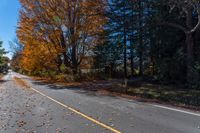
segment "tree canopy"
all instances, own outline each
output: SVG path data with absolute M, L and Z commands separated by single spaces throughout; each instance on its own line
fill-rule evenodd
M 66 1 L 60 0 L 20 0 L 21 5 L 20 15 L 20 19 L 18 24 L 17 35 L 19 42 L 23 47 L 20 53 L 14 59 L 18 60 L 18 65 L 22 71 L 31 74 L 37 74 L 50 71 L 56 74 L 69 73 L 75 76 L 80 76 L 84 73 L 86 69 L 113 77 L 127 78 L 138 77 L 161 83 L 178 84 L 193 88 L 199 88 L 200 72 L 200 48 L 198 35 L 200 35 L 199 29 L 200 25 L 199 0 L 108 0 L 70 0 Z M 90 68 L 82 67 L 87 64 Z

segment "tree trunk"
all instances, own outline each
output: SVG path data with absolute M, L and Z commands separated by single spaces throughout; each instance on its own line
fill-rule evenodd
M 67 51 L 66 53 L 67 49 L 66 44 L 64 36 L 64 34 L 62 31 L 60 36 L 61 42 L 61 46 L 63 51 L 62 52 L 63 58 L 63 62 L 66 67 L 69 67 L 70 65 L 67 55 Z M 60 57 L 59 56 L 59 58 L 60 58 Z
M 131 24 L 131 32 L 130 41 L 131 45 L 130 45 L 131 59 L 131 77 L 135 76 L 134 75 L 134 52 L 133 54 L 134 46 L 134 31 L 135 33 L 134 24 L 134 15 L 135 11 L 134 7 L 134 3 L 132 1 L 131 9 L 132 7 L 131 12 L 131 16 L 132 14 L 131 19 L 132 23 Z
M 127 52 L 126 39 L 126 30 L 124 33 L 124 78 L 127 78 Z
M 187 33 L 186 34 L 186 39 L 187 55 L 187 80 L 187 81 L 190 86 L 192 82 L 194 77 L 193 69 L 194 61 L 194 54 L 193 56 L 194 52 L 193 54 L 194 43 L 193 32 L 189 32 Z M 193 29 L 192 13 L 193 13 L 192 9 L 189 9 L 186 13 L 186 22 L 187 28 L 191 30 L 192 29 Z
M 143 2 L 139 1 L 139 17 L 138 15 L 139 23 L 139 75 L 142 76 L 143 74 L 143 37 L 142 22 L 142 16 L 143 14 L 142 9 L 143 11 L 142 7 L 142 3 Z
M 124 40 L 123 38 L 124 48 L 124 78 L 127 78 L 127 43 L 126 45 L 127 41 L 127 31 L 126 27 L 127 29 L 126 16 L 125 7 L 126 5 L 124 0 L 124 12 L 123 16 L 124 14 L 123 18 L 123 22 L 124 20 L 123 25 L 123 34 Z
M 193 79 L 194 74 L 193 73 L 194 58 L 193 48 L 194 44 L 194 40 L 193 35 L 192 33 L 188 33 L 187 35 L 186 33 L 186 39 L 187 53 L 187 82 L 190 83 L 191 83 L 191 82 Z
M 76 47 L 74 44 L 72 47 L 72 58 L 71 56 L 72 60 L 72 69 L 73 75 L 76 75 L 78 72 L 78 64 L 77 60 Z
M 59 54 L 57 57 L 56 66 L 57 64 L 57 74 L 62 73 L 61 68 L 62 63 L 63 63 Z
M 142 76 L 143 74 L 143 52 L 141 50 L 139 53 L 139 75 Z M 140 45 L 141 45 L 141 44 L 140 43 Z
M 135 76 L 134 75 L 134 61 L 133 48 L 133 39 L 131 38 L 130 40 L 131 44 L 130 48 L 131 47 L 130 49 L 131 57 L 131 77 Z

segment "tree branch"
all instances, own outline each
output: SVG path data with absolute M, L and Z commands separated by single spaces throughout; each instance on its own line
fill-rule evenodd
M 192 33 L 194 32 L 198 29 L 200 28 L 200 8 L 197 9 L 198 17 L 198 22 L 194 28 L 189 32 L 193 32 Z
M 188 31 L 186 28 L 178 24 L 166 22 L 163 22 L 159 25 L 164 25 L 173 27 L 181 30 L 185 33 L 189 32 Z

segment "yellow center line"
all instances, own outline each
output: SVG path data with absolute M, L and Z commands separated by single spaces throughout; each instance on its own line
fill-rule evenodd
M 82 113 L 79 111 L 65 104 L 64 104 L 53 98 L 52 98 L 49 96 L 31 87 L 29 87 L 29 88 L 43 96 L 52 101 L 58 104 L 71 111 L 87 119 L 100 126 L 104 128 L 113 132 L 114 133 L 122 133 L 122 132 L 115 129 L 99 121 L 94 119 L 94 118 L 91 117 L 86 115 L 87 114 Z

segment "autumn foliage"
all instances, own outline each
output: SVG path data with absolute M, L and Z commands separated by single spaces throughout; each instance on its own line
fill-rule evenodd
M 43 74 L 49 76 L 65 78 L 79 77 L 87 79 L 87 77 L 93 77 L 96 79 L 119 78 L 128 79 L 138 79 L 159 83 L 174 84 L 191 88 L 199 88 L 200 74 L 199 42 L 200 28 L 199 2 L 195 0 L 188 0 L 184 1 L 178 0 L 90 0 L 20 0 L 21 5 L 20 16 L 17 31 L 17 37 L 23 46 L 23 50 L 16 54 L 13 59 L 14 66 L 26 73 L 38 75 Z
M 24 45 L 24 49 L 22 52 L 22 56 L 20 64 L 23 70 L 29 73 L 33 73 L 48 70 L 53 70 L 60 74 L 61 70 L 61 65 L 64 64 L 66 68 L 69 68 L 73 74 L 77 74 L 80 66 L 85 55 L 99 40 L 99 36 L 103 31 L 103 26 L 106 22 L 106 18 L 104 14 L 104 10 L 106 2 L 102 0 L 30 0 L 19 0 L 22 6 L 20 12 L 20 20 L 18 24 L 17 36 L 18 36 L 20 42 Z

